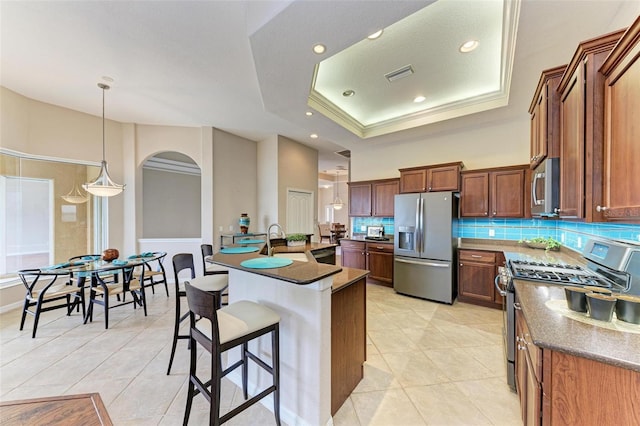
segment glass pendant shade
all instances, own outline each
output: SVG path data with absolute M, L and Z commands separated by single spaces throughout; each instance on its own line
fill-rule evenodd
M 125 185 L 116 184 L 110 177 L 108 172 L 107 163 L 105 159 L 105 124 L 104 101 L 104 92 L 110 88 L 109 86 L 98 82 L 98 86 L 103 90 L 102 105 L 102 159 L 100 172 L 98 177 L 94 181 L 81 185 L 88 192 L 96 196 L 107 197 L 118 195 L 124 190 Z
M 336 186 L 335 184 L 336 190 L 336 196 L 332 204 L 332 205 L 335 210 L 339 210 L 343 208 L 343 203 L 340 197 L 339 196 L 339 187 L 338 172 L 336 172 Z
M 68 203 L 77 204 L 81 204 L 87 202 L 88 198 L 86 195 L 82 193 L 78 187 L 77 183 L 75 183 L 73 189 L 67 194 L 60 197 Z

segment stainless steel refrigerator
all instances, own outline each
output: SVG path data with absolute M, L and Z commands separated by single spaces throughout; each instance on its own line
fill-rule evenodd
M 454 238 L 454 231 L 457 221 L 458 195 L 451 192 L 429 192 L 431 193 L 401 194 L 395 196 L 394 239 L 394 288 L 396 292 L 427 299 L 452 304 L 457 294 L 457 286 L 455 270 L 455 258 L 458 238 Z

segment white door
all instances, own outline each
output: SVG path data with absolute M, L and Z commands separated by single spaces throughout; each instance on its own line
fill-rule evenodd
M 314 205 L 313 192 L 295 189 L 287 189 L 287 221 L 286 230 L 287 234 L 295 233 L 314 234 L 314 224 L 313 217 Z

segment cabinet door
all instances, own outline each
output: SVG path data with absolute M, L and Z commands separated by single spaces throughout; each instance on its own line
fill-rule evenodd
M 461 300 L 468 298 L 492 303 L 494 300 L 494 288 L 495 268 L 494 264 L 484 264 L 461 260 L 459 263 L 458 276 L 458 292 Z
M 400 193 L 411 193 L 422 192 L 426 191 L 427 173 L 426 169 L 419 169 L 421 170 L 400 171 Z
M 524 319 L 521 311 L 518 307 L 515 312 L 516 320 L 516 345 L 515 362 L 516 384 L 516 388 L 520 402 L 521 416 L 524 424 L 526 424 L 527 416 L 527 388 L 528 370 L 526 358 L 526 355 L 522 341 L 524 333 Z
M 530 122 L 530 167 L 533 169 L 540 163 L 541 159 L 539 159 L 541 148 L 541 144 L 542 144 L 540 131 L 541 125 L 541 114 L 540 112 L 542 100 L 542 95 L 541 93 L 536 102 L 536 105 L 531 113 Z
M 372 189 L 371 183 L 359 183 L 355 182 L 353 183 L 349 183 L 349 216 L 371 216 L 372 210 L 371 188 Z
M 615 68 L 607 76 L 605 84 L 605 129 L 604 152 L 604 186 L 603 203 L 605 220 L 640 221 L 640 127 L 637 122 L 640 112 L 640 24 L 635 24 L 633 36 L 635 41 Z M 616 48 L 611 55 L 618 53 Z M 630 38 L 631 34 L 624 37 Z
M 433 192 L 438 191 L 452 191 L 456 192 L 459 191 L 460 175 L 460 166 L 448 166 L 444 167 L 432 168 L 427 170 L 427 191 Z
M 477 173 L 466 173 L 462 175 L 462 185 L 460 207 L 460 217 L 483 217 L 488 216 L 489 208 L 489 174 L 486 172 L 481 172 Z
M 584 107 L 583 66 L 581 65 L 575 71 L 561 98 L 561 142 L 560 165 L 560 209 L 559 216 L 566 218 L 584 218 L 584 182 L 585 178 L 584 169 L 585 165 L 584 152 L 584 118 L 585 112 Z
M 341 262 L 342 266 L 347 267 L 361 269 L 366 269 L 366 263 L 365 244 L 364 242 L 348 241 L 341 241 L 341 249 L 342 253 L 341 258 Z
M 372 185 L 372 197 L 373 211 L 372 216 L 379 217 L 394 217 L 394 201 L 395 195 L 399 193 L 399 181 L 386 182 L 374 182 Z
M 373 280 L 388 284 L 393 284 L 393 246 L 380 244 L 371 244 L 367 243 L 367 269 L 370 271 L 369 278 Z
M 490 215 L 493 217 L 510 217 L 515 218 L 520 217 L 524 217 L 524 182 L 525 174 L 524 170 L 509 170 L 507 171 L 500 171 L 492 172 L 490 177 L 491 179 L 490 189 L 491 197 L 491 210 Z

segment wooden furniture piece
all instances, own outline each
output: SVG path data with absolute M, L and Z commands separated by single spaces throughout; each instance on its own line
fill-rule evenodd
M 349 182 L 349 216 L 376 217 L 394 217 L 394 196 L 399 193 L 399 179 L 394 178 L 392 179 L 386 179 L 370 181 Z
M 368 283 L 384 285 L 384 286 L 393 287 L 393 266 L 394 262 L 393 255 L 394 250 L 392 244 L 388 242 L 369 242 L 350 240 L 343 240 L 341 244 L 342 250 L 342 266 L 347 267 L 368 270 L 370 273 L 367 279 Z
M 539 347 L 535 345 L 516 292 L 516 384 L 521 406 L 521 412 L 524 425 L 602 425 L 607 424 L 630 425 L 640 424 L 640 403 L 637 397 L 640 393 L 640 372 L 555 350 Z
M 275 421 L 280 426 L 279 344 L 279 314 L 267 307 L 245 299 L 220 308 L 220 296 L 200 289 L 185 282 L 185 289 L 189 307 L 190 327 L 190 363 L 187 401 L 183 423 L 187 426 L 194 396 L 201 393 L 210 404 L 209 421 L 210 426 L 217 426 L 227 421 L 268 395 L 273 394 Z M 223 377 L 238 367 L 242 367 L 242 385 L 244 401 L 238 406 L 221 416 L 220 411 L 221 382 Z M 248 384 L 249 358 L 272 376 L 272 385 L 256 395 L 248 397 Z M 264 335 L 271 335 L 271 366 L 249 350 L 249 342 Z M 205 370 L 210 376 L 203 380 L 197 370 L 197 350 L 199 344 L 210 354 L 210 368 Z M 222 353 L 236 347 L 241 347 L 241 358 L 226 368 L 223 367 Z M 203 361 L 208 358 L 202 357 Z
M 172 261 L 174 272 L 175 306 L 174 328 L 173 333 L 171 353 L 167 371 L 169 376 L 174 358 L 178 339 L 189 339 L 189 334 L 179 334 L 179 330 L 181 323 L 189 317 L 188 311 L 182 315 L 181 311 L 181 298 L 187 297 L 184 287 L 185 283 L 188 282 L 202 290 L 214 294 L 219 302 L 218 309 L 222 303 L 223 292 L 228 288 L 228 274 L 214 274 L 196 278 L 193 257 L 192 253 L 180 253 L 173 256 Z M 189 278 L 181 283 L 180 274 L 186 270 L 189 274 Z
M 529 165 L 519 165 L 506 167 L 466 171 L 461 172 L 462 188 L 460 198 L 460 217 L 500 217 L 515 218 L 530 217 L 530 208 L 526 208 L 530 198 L 529 175 L 530 171 Z
M 640 128 L 638 124 L 640 113 L 640 18 L 637 18 L 608 56 L 600 70 L 605 77 L 604 120 L 604 147 L 603 192 L 602 203 L 596 205 L 596 211 L 604 212 L 603 219 L 609 221 L 640 222 Z
M 531 116 L 530 135 L 530 147 L 531 151 L 530 164 L 532 170 L 546 158 L 555 158 L 559 157 L 560 149 L 560 107 L 559 96 L 556 90 L 567 65 L 563 65 L 555 68 L 543 70 L 535 92 L 529 110 Z
M 210 244 L 201 244 L 201 255 L 203 271 L 203 275 L 228 274 L 228 269 L 218 265 L 213 264 L 206 262 L 206 258 L 213 255 L 213 246 Z
M 266 240 L 267 233 L 249 233 L 245 234 L 237 233 L 226 233 L 220 235 L 220 248 L 224 247 L 229 244 L 225 243 L 230 241 L 230 244 L 236 244 L 238 240 L 250 238 L 253 239 L 257 238 Z
M 26 290 L 20 324 L 20 330 L 23 330 L 27 313 L 32 315 L 34 319 L 32 338 L 35 338 L 38 324 L 41 313 L 52 310 L 65 308 L 67 311 L 67 316 L 69 316 L 78 302 L 82 307 L 82 314 L 85 315 L 85 308 L 84 287 L 82 282 L 78 285 L 74 285 L 71 280 L 71 274 L 67 271 L 55 270 L 26 269 L 18 271 L 18 275 Z
M 153 294 L 155 294 L 155 289 L 153 288 L 157 285 L 164 285 L 167 297 L 169 297 L 168 284 L 163 263 L 167 253 L 165 252 L 154 252 L 153 254 L 154 260 L 144 264 L 139 268 L 145 268 L 144 275 L 144 285 L 151 288 Z M 143 257 L 143 256 L 134 255 L 129 257 L 131 259 Z M 137 273 L 138 279 L 142 279 L 139 273 Z M 153 267 L 152 263 L 155 263 L 155 268 Z
M 318 230 L 320 241 L 321 244 L 324 239 L 327 239 L 330 244 L 331 242 L 331 237 L 332 237 L 331 233 L 330 226 L 329 224 L 320 224 L 319 222 L 318 226 Z
M 340 244 L 340 240 L 344 238 L 346 235 L 347 230 L 345 225 L 340 223 L 333 223 L 332 222 L 330 230 L 331 238 L 330 243 Z
M 494 251 L 458 249 L 458 301 L 494 308 L 502 309 L 503 302 L 503 298 L 497 291 L 494 284 L 494 280 L 498 273 L 498 267 L 504 265 L 504 254 L 500 251 Z
M 55 426 L 81 425 L 86 426 L 109 426 L 113 424 L 105 407 L 98 393 L 69 395 L 0 402 L 0 425 Z
M 603 221 L 603 212 L 597 211 L 596 206 L 604 206 L 602 195 L 603 181 L 602 167 L 603 163 L 604 105 L 604 76 L 598 71 L 624 31 L 618 31 L 580 43 L 559 84 L 561 141 L 560 146 L 560 207 L 558 213 L 561 218 L 584 219 L 588 222 Z
M 443 191 L 449 191 L 458 192 L 460 189 L 460 172 L 463 167 L 463 162 L 455 162 L 441 164 L 399 169 L 400 173 L 400 193 L 432 192 Z
M 366 280 L 364 276 L 352 283 L 338 288 L 332 291 L 331 300 L 331 415 L 334 415 L 349 397 L 363 377 L 363 365 L 366 360 Z M 340 277 L 334 277 L 334 284 L 339 281 Z

